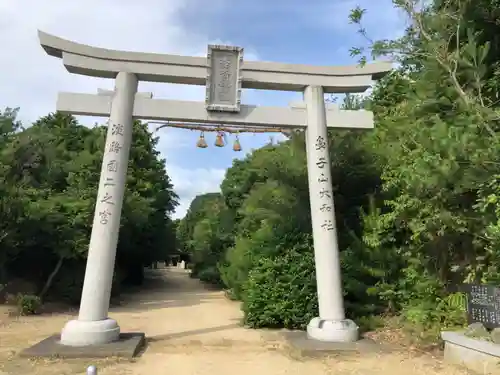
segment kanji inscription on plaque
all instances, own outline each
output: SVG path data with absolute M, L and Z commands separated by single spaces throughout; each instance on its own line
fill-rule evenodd
M 239 112 L 241 101 L 241 64 L 243 60 L 243 49 L 238 47 L 219 45 L 209 45 L 207 57 L 208 68 L 206 84 L 206 108 L 208 111 L 229 112 Z

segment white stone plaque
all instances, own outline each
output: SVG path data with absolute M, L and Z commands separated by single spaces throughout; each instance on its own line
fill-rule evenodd
M 205 102 L 207 111 L 228 112 L 239 112 L 241 101 L 241 84 L 242 80 L 241 73 L 241 67 L 243 60 L 243 48 L 239 47 L 219 45 L 208 45 L 207 63 L 206 98 Z

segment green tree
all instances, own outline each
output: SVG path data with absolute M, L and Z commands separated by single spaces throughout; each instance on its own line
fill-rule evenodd
M 39 296 L 77 302 L 80 296 L 102 159 L 106 128 L 102 126 L 90 128 L 78 124 L 74 117 L 56 113 L 41 118 L 25 130 L 15 119 L 17 111 L 7 110 L 0 117 L 1 144 L 0 155 L 0 178 L 2 227 L 0 241 L 0 276 L 5 284 L 16 279 L 28 280 L 37 286 Z M 170 218 L 177 203 L 177 199 L 156 147 L 158 140 L 152 137 L 145 125 L 138 122 L 134 124 L 134 144 L 131 151 L 126 192 L 117 253 L 116 275 L 113 293 L 119 293 L 119 287 L 124 281 L 141 282 L 143 266 L 154 260 L 163 260 L 167 254 L 174 251 L 175 237 Z

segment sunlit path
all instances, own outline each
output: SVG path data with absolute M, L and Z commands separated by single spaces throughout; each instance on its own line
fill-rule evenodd
M 298 358 L 291 353 L 277 332 L 246 329 L 240 326 L 241 313 L 238 303 L 227 300 L 223 292 L 214 290 L 189 277 L 186 271 L 174 268 L 147 271 L 146 281 L 142 291 L 124 297 L 121 306 L 112 308 L 110 316 L 120 321 L 121 328 L 126 332 L 137 331 L 147 332 L 148 346 L 143 355 L 134 362 L 110 360 L 91 362 L 97 364 L 100 374 L 136 374 L 141 375 L 174 373 L 178 375 L 209 374 L 228 375 L 236 373 L 240 375 L 318 374 L 375 374 L 394 375 L 404 373 L 408 375 L 441 374 L 463 374 L 459 370 L 443 366 L 440 361 L 429 356 L 416 356 L 405 353 L 394 353 L 381 355 L 345 356 L 320 359 L 310 359 Z M 55 332 L 71 317 L 67 314 L 5 319 L 0 329 L 1 344 L 0 357 L 0 370 L 12 375 L 27 374 L 82 374 L 89 361 L 80 360 L 70 361 L 54 360 L 32 361 L 15 358 L 15 352 Z

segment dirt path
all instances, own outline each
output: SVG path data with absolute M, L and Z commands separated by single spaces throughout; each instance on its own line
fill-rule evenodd
M 113 308 L 109 316 L 117 319 L 123 331 L 144 331 L 150 340 L 146 352 L 134 362 L 110 360 L 96 362 L 100 375 L 114 375 L 131 374 L 144 375 L 155 374 L 196 375 L 242 375 L 321 374 L 344 375 L 350 374 L 369 375 L 401 375 L 466 374 L 466 372 L 443 364 L 437 359 L 430 356 L 407 353 L 376 354 L 360 356 L 342 356 L 319 359 L 308 359 L 293 357 L 278 333 L 245 329 L 239 326 L 241 315 L 238 304 L 227 300 L 222 292 L 209 290 L 195 280 L 189 278 L 185 271 L 177 269 L 161 270 L 153 271 L 145 292 L 129 296 L 124 307 Z M 41 360 L 31 361 L 18 358 L 16 352 L 61 329 L 65 321 L 71 317 L 66 314 L 0 320 L 0 374 L 25 375 L 39 374 L 46 375 L 82 374 L 89 363 L 85 361 Z

